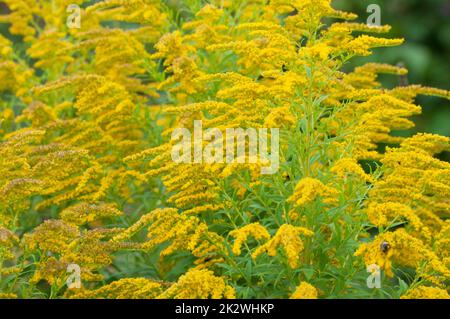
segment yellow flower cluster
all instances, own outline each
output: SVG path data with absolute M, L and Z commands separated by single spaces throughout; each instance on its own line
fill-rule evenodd
M 14 259 L 13 248 L 18 244 L 19 240 L 15 234 L 14 234 L 9 230 L 3 227 L 0 227 L 0 259 L 5 260 L 10 259 Z
M 277 256 L 277 247 L 282 247 L 287 257 L 288 263 L 291 268 L 296 268 L 300 257 L 300 253 L 304 250 L 304 245 L 303 241 L 298 237 L 302 235 L 310 237 L 314 234 L 311 230 L 301 227 L 297 227 L 287 224 L 283 224 L 277 231 L 275 235 L 266 243 L 257 248 L 252 255 L 253 259 L 257 257 L 265 252 L 270 256 Z
M 102 267 L 111 264 L 113 260 L 111 254 L 115 251 L 126 248 L 131 248 L 133 245 L 116 243 L 108 240 L 120 230 L 116 229 L 101 229 L 83 230 L 76 226 L 65 222 L 61 220 L 47 220 L 32 231 L 24 236 L 24 244 L 26 249 L 30 251 L 38 251 L 43 255 L 36 265 L 37 269 L 30 281 L 37 282 L 43 279 L 49 282 L 50 284 L 63 285 L 67 275 L 66 271 L 69 264 L 78 264 L 81 269 L 81 278 L 85 278 L 88 281 L 95 281 L 100 280 L 104 277 L 96 271 Z
M 296 186 L 293 194 L 288 199 L 289 202 L 293 202 L 296 207 L 300 207 L 304 205 L 312 202 L 316 199 L 320 197 L 324 197 L 324 203 L 330 204 L 336 202 L 336 198 L 334 198 L 338 193 L 336 190 L 329 186 L 324 185 L 321 181 L 313 178 L 302 178 Z
M 363 255 L 367 265 L 376 264 L 385 270 L 387 275 L 393 277 L 392 265 L 394 261 L 402 265 L 415 267 L 418 274 L 425 277 L 430 281 L 438 285 L 443 285 L 450 277 L 450 271 L 444 262 L 428 247 L 421 240 L 410 235 L 402 228 L 392 232 L 386 232 L 377 236 L 371 244 L 362 244 L 354 255 Z
M 143 278 L 125 278 L 111 283 L 94 290 L 84 290 L 79 292 L 77 291 L 69 290 L 68 294 L 71 298 L 78 299 L 145 299 L 157 297 L 162 291 L 162 284 Z
M 338 177 L 342 179 L 346 179 L 346 178 L 351 176 L 355 176 L 367 182 L 372 182 L 372 176 L 364 172 L 363 168 L 358 164 L 356 158 L 343 158 L 336 161 L 331 168 L 330 172 L 334 173 Z
M 389 276 L 393 275 L 391 268 L 393 262 L 399 265 L 406 265 L 416 268 L 416 272 L 429 282 L 444 287 L 450 273 L 448 266 L 448 226 L 442 219 L 449 210 L 448 198 L 449 164 L 435 159 L 433 155 L 449 149 L 449 138 L 431 134 L 418 134 L 403 141 L 399 148 L 388 149 L 382 160 L 384 170 L 382 178 L 376 181 L 373 188 L 369 192 L 369 197 L 366 203 L 368 218 L 372 224 L 385 231 L 381 234 L 370 244 L 363 244 L 358 251 L 357 255 L 363 254 L 367 264 L 375 263 L 384 268 Z M 388 252 L 380 251 L 380 245 L 384 242 L 389 246 Z M 389 230 L 399 224 L 405 227 L 395 231 Z
M 159 298 L 173 298 L 177 299 L 196 298 L 200 298 L 204 299 L 208 298 L 219 299 L 223 298 L 230 299 L 235 299 L 235 292 L 233 288 L 225 283 L 224 279 L 213 275 L 212 271 L 204 269 L 202 270 L 192 269 L 180 277 L 178 281 L 167 289 L 164 293 L 159 296 Z
M 293 203 L 293 209 L 289 213 L 290 218 L 294 220 L 298 219 L 298 215 L 297 210 L 302 207 L 313 202 L 317 199 L 322 199 L 322 203 L 330 205 L 335 204 L 339 201 L 337 197 L 339 193 L 337 190 L 330 186 L 323 184 L 320 180 L 308 177 L 305 177 L 299 181 L 299 182 L 295 187 L 294 193 L 286 200 Z
M 420 286 L 410 290 L 404 295 L 400 298 L 405 299 L 450 299 L 450 296 L 446 290 L 441 289 L 433 287 Z
M 389 31 L 389 26 L 370 26 L 356 22 L 354 14 L 333 9 L 332 0 L 211 1 L 111 0 L 2 0 L 9 10 L 0 19 L 8 28 L 0 36 L 0 298 L 62 297 L 67 298 L 307 298 L 366 295 L 364 274 L 367 265 L 376 264 L 389 276 L 406 282 L 406 291 L 394 280 L 382 281 L 393 296 L 407 298 L 447 297 L 450 267 L 450 165 L 436 156 L 450 150 L 449 137 L 422 133 L 403 138 L 392 132 L 414 127 L 411 117 L 422 112 L 415 100 L 418 94 L 450 98 L 449 91 L 413 85 L 384 88 L 378 75 L 406 76 L 407 69 L 380 63 L 367 63 L 345 72 L 343 67 L 352 57 L 369 55 L 374 47 L 399 45 L 403 40 L 378 36 Z M 176 163 L 171 157 L 175 142 L 170 138 L 177 128 L 195 129 L 194 121 L 201 121 L 203 130 L 216 129 L 223 133 L 232 128 L 279 129 L 279 170 L 271 175 L 260 174 L 265 159 L 261 158 L 254 163 L 239 160 L 251 158 L 250 137 L 237 141 L 246 153 L 228 163 Z M 66 286 L 69 265 L 79 265 L 82 285 L 78 291 Z M 78 3 L 81 15 L 79 28 L 69 27 L 67 8 Z M 405 268 L 411 273 L 411 281 L 401 275 Z M 196 156 L 197 146 L 187 145 Z
M 297 287 L 295 291 L 290 297 L 290 299 L 317 299 L 318 295 L 317 289 L 313 286 L 310 284 L 306 282 L 301 282 L 299 286 Z
M 242 245 L 246 242 L 249 236 L 253 236 L 256 240 L 265 239 L 269 239 L 270 235 L 264 227 L 258 223 L 253 223 L 232 231 L 228 234 L 236 239 L 232 247 L 233 254 L 237 255 L 241 255 L 241 249 Z

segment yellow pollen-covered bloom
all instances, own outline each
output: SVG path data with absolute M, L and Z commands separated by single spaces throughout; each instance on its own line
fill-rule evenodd
M 401 296 L 402 299 L 450 299 L 450 296 L 446 290 L 435 287 L 419 286 L 408 291 L 405 295 Z
M 235 238 L 235 241 L 232 248 L 233 254 L 237 255 L 241 255 L 241 249 L 242 245 L 246 242 L 249 236 L 253 237 L 257 240 L 265 239 L 269 239 L 270 235 L 264 227 L 258 223 L 253 223 L 230 232 L 229 235 Z
M 317 299 L 318 295 L 317 289 L 313 286 L 310 284 L 306 282 L 301 282 L 298 286 L 295 291 L 290 297 L 290 299 Z
M 204 299 L 208 298 L 217 299 L 225 298 L 226 299 L 235 299 L 235 290 L 225 282 L 224 278 L 215 276 L 211 270 L 205 269 L 198 270 L 196 269 L 190 269 L 186 274 L 182 275 L 175 284 L 174 284 L 161 294 L 157 298 L 191 299 L 196 299 L 200 298 Z
M 283 224 L 277 231 L 275 235 L 266 243 L 260 246 L 253 252 L 252 256 L 254 259 L 266 251 L 269 256 L 277 256 L 277 247 L 282 247 L 287 257 L 289 266 L 292 268 L 296 268 L 298 265 L 300 254 L 304 249 L 304 242 L 300 239 L 300 235 L 307 236 L 311 236 L 314 234 L 311 230 L 301 227 L 294 226 L 287 224 Z

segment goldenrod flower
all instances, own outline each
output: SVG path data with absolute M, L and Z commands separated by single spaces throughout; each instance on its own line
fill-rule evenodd
M 79 299 L 104 299 L 102 298 L 111 299 L 152 299 L 158 296 L 162 291 L 162 284 L 145 278 L 125 278 L 113 282 L 94 290 L 90 290 L 84 289 L 78 293 L 78 291 L 74 292 L 69 290 L 67 293 L 70 298 Z
M 254 259 L 266 251 L 269 256 L 277 256 L 277 247 L 282 247 L 287 257 L 289 266 L 292 268 L 296 268 L 300 257 L 300 253 L 304 250 L 304 246 L 303 241 L 298 237 L 301 235 L 308 236 L 312 236 L 314 233 L 310 230 L 302 227 L 298 227 L 287 224 L 283 224 L 277 231 L 275 235 L 266 243 L 260 246 L 256 249 L 252 255 Z
M 315 287 L 310 284 L 306 282 L 301 282 L 294 292 L 290 297 L 290 299 L 317 299 L 318 293 Z
M 178 281 L 161 294 L 158 298 L 190 299 L 203 298 L 222 299 L 220 298 L 235 299 L 235 292 L 233 288 L 227 284 L 223 278 L 215 276 L 212 271 L 206 269 L 200 270 L 192 269 L 180 277 Z
M 300 207 L 310 203 L 319 198 L 323 198 L 324 203 L 331 204 L 336 203 L 337 199 L 334 197 L 338 194 L 337 190 L 332 187 L 325 185 L 320 181 L 316 179 L 307 177 L 300 180 L 296 186 L 294 192 L 288 199 L 289 202 L 293 202 L 295 207 Z
M 436 156 L 450 150 L 449 137 L 421 132 L 411 137 L 396 133 L 414 128 L 413 117 L 423 112 L 415 99 L 420 94 L 450 99 L 450 91 L 403 83 L 408 70 L 403 67 L 369 62 L 348 71 L 347 62 L 356 56 L 367 56 L 376 47 L 400 45 L 404 40 L 382 36 L 391 26 L 372 26 L 354 21 L 355 14 L 334 9 L 331 0 L 180 1 L 140 0 L 2 0 L 7 9 L 0 19 L 10 32 L 0 36 L 0 273 L 3 291 L 0 298 L 30 297 L 105 298 L 204 298 L 265 297 L 318 298 L 318 283 L 321 297 L 366 295 L 359 280 L 367 265 L 377 264 L 390 277 L 396 277 L 398 272 L 413 267 L 407 289 L 383 278 L 382 287 L 391 295 L 406 298 L 447 297 L 450 268 L 450 165 Z M 170 136 L 180 128 L 195 129 L 199 120 L 203 131 L 210 130 L 224 134 L 228 129 L 279 129 L 279 170 L 268 176 L 260 173 L 267 161 L 261 156 L 250 162 L 254 149 L 263 149 L 265 145 L 253 145 L 245 138 L 237 138 L 236 149 L 246 150 L 226 162 L 203 161 L 203 150 L 213 149 L 206 138 L 193 146 L 183 139 L 195 161 L 178 163 L 171 159 L 175 145 Z M 83 289 L 75 291 L 65 289 L 68 265 L 79 265 Z M 67 24 L 69 5 L 79 5 L 81 16 L 80 28 Z M 402 78 L 402 86 L 385 88 L 380 80 L 382 73 Z M 152 268 L 143 278 L 134 276 L 143 266 Z M 299 276 L 299 285 L 293 293 L 292 276 Z M 228 137 L 215 151 L 227 151 Z M 336 278 L 347 284 L 336 286 Z
M 408 291 L 405 295 L 401 296 L 402 299 L 450 299 L 450 296 L 446 290 L 434 287 L 420 286 L 419 286 Z
M 256 240 L 265 239 L 269 239 L 270 235 L 264 227 L 258 223 L 253 223 L 232 231 L 228 234 L 236 239 L 235 240 L 232 250 L 235 255 L 241 255 L 241 247 L 248 238 L 250 236 L 254 237 Z

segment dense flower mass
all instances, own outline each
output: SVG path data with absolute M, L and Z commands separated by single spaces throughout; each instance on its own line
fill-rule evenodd
M 378 75 L 404 76 L 408 71 L 402 67 L 370 62 L 345 73 L 342 67 L 353 57 L 370 55 L 373 48 L 400 45 L 404 40 L 379 36 L 389 31 L 390 26 L 371 26 L 356 22 L 356 15 L 334 9 L 330 0 L 179 1 L 147 0 L 0 0 L 7 9 L 0 17 L 0 24 L 6 24 L 9 30 L 0 36 L 0 298 L 386 298 L 449 298 L 450 265 L 450 163 L 438 159 L 439 154 L 450 151 L 450 138 L 426 133 L 405 137 L 397 132 L 414 127 L 411 117 L 422 113 L 414 98 L 421 94 L 450 99 L 450 91 L 414 85 L 385 88 L 379 82 Z M 195 121 L 202 121 L 203 129 L 252 128 L 280 128 L 279 169 L 273 174 L 260 174 L 263 162 L 177 163 L 170 158 L 174 143 L 170 136 L 177 127 L 192 129 Z M 380 268 L 381 286 L 373 290 L 366 284 L 371 264 Z M 71 26 L 68 5 L 79 5 L 79 27 Z M 79 280 L 79 286 L 67 283 Z

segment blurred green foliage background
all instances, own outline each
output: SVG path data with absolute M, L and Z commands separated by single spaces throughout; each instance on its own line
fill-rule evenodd
M 366 11 L 369 4 L 376 4 L 380 6 L 381 12 L 381 24 L 389 24 L 392 28 L 387 37 L 405 37 L 405 43 L 398 47 L 383 48 L 375 49 L 372 56 L 355 59 L 349 67 L 362 64 L 369 61 L 390 63 L 391 64 L 403 63 L 409 71 L 408 80 L 409 84 L 418 84 L 450 90 L 450 0 L 335 0 L 333 6 L 339 9 L 353 12 L 359 14 L 358 22 L 366 22 L 371 13 Z M 415 117 L 416 127 L 407 133 L 426 132 L 450 136 L 450 101 L 440 98 L 419 96 L 416 102 L 423 107 L 423 114 Z M 390 77 L 382 78 L 383 83 L 389 87 L 398 84 L 398 78 Z

